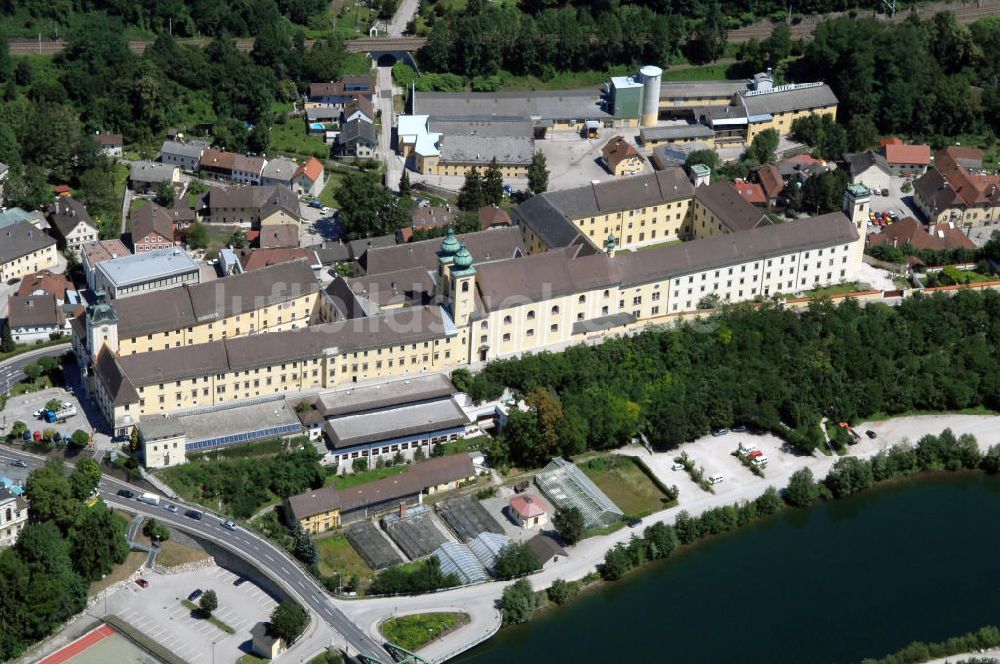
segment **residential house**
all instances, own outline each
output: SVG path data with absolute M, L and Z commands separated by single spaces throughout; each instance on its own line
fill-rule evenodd
M 178 166 L 182 171 L 194 172 L 198 171 L 201 158 L 204 151 L 210 147 L 210 143 L 202 141 L 187 141 L 167 140 L 162 144 L 159 156 L 159 161 L 165 164 Z
M 915 180 L 913 199 L 918 209 L 932 222 L 953 221 L 963 226 L 980 225 L 992 225 L 1000 220 L 1000 176 L 983 174 L 973 166 L 972 170 L 964 164 L 981 164 L 983 151 L 951 146 L 935 154 L 935 166 Z
M 305 163 L 300 166 L 293 176 L 292 185 L 292 191 L 296 193 L 303 194 L 315 197 L 319 196 L 325 185 L 325 170 L 321 162 L 314 157 L 310 157 Z
M 11 279 L 24 277 L 24 275 L 56 267 L 57 263 L 56 241 L 24 220 L 0 229 L 0 281 L 6 282 Z
M 136 161 L 131 163 L 129 181 L 130 187 L 134 192 L 143 194 L 150 193 L 155 193 L 160 186 L 165 183 L 176 189 L 180 184 L 180 167 L 175 165 L 148 161 Z
M 281 185 L 292 189 L 292 180 L 300 166 L 294 161 L 284 157 L 278 157 L 267 161 L 263 168 L 260 179 L 260 184 L 264 186 L 275 185 Z
M 234 187 L 227 189 L 213 188 L 206 194 L 204 216 L 211 223 L 239 224 L 247 227 L 258 228 L 266 225 L 297 224 L 300 220 L 298 198 L 287 188 L 280 185 L 264 186 Z
M 69 196 L 65 196 L 58 199 L 47 208 L 47 219 L 57 238 L 63 246 L 79 256 L 80 248 L 85 243 L 96 241 L 98 237 L 98 231 L 83 203 Z
M 755 176 L 757 181 L 761 186 L 769 206 L 776 206 L 778 198 L 784 188 L 784 181 L 777 166 L 773 164 L 764 164 L 755 171 Z
M 266 161 L 259 157 L 253 157 L 209 148 L 202 153 L 199 165 L 199 172 L 209 174 L 241 184 L 260 184 L 262 172 Z
M 63 274 L 57 274 L 47 270 L 37 272 L 25 275 L 22 279 L 16 294 L 22 297 L 46 295 L 53 295 L 60 305 L 66 300 L 66 291 L 74 291 L 74 284 Z
M 6 548 L 14 545 L 21 530 L 27 525 L 28 517 L 28 504 L 24 497 L 4 486 L 0 491 L 0 548 Z
M 86 244 L 81 247 L 81 261 L 88 287 L 92 291 L 96 290 L 95 285 L 95 278 L 96 268 L 99 263 L 131 255 L 131 252 L 121 240 L 117 239 L 110 240 L 100 240 Z
M 160 249 L 164 249 L 174 246 L 174 227 L 171 211 L 151 202 L 138 208 L 133 209 L 130 214 L 132 229 L 131 234 L 134 254 Z
M 121 134 L 95 134 L 94 139 L 101 145 L 103 154 L 110 157 L 114 158 L 123 156 L 123 138 Z
M 51 294 L 24 296 L 12 295 L 8 297 L 8 325 L 13 339 L 16 343 L 27 344 L 49 340 L 53 334 L 60 334 L 67 331 L 65 327 L 66 322 L 61 303 Z
M 257 246 L 262 249 L 282 248 L 299 246 L 299 229 L 297 225 L 289 224 L 273 224 L 264 226 L 258 231 Z
M 283 638 L 276 635 L 270 623 L 266 622 L 257 622 L 251 630 L 251 648 L 253 652 L 267 659 L 275 659 L 287 650 L 287 645 Z
M 495 205 L 488 205 L 479 209 L 478 212 L 482 228 L 485 229 L 496 227 L 510 226 L 512 223 L 510 216 L 505 210 Z
M 645 161 L 634 146 L 629 143 L 624 137 L 619 135 L 609 140 L 602 150 L 603 157 L 607 170 L 615 176 L 634 175 L 642 172 L 645 168 Z
M 885 157 L 879 154 L 871 152 L 865 152 L 849 156 L 848 163 L 852 184 L 861 184 L 871 190 L 880 192 L 890 187 L 892 170 Z
M 930 145 L 920 144 L 907 144 L 893 142 L 885 145 L 884 150 L 885 159 L 893 175 L 899 177 L 918 177 L 926 172 L 931 163 Z
M 548 520 L 544 504 L 538 496 L 530 494 L 521 494 L 512 498 L 509 503 L 510 513 L 517 525 L 526 529 L 540 527 L 546 524 Z
M 364 119 L 358 118 L 342 125 L 341 131 L 334 146 L 337 156 L 347 156 L 361 158 L 371 158 L 375 156 L 376 140 L 376 132 L 374 124 Z
M 777 166 L 782 177 L 786 181 L 793 178 L 803 182 L 810 177 L 830 170 L 830 167 L 824 162 L 814 158 L 807 154 L 791 156 L 779 162 Z
M 24 221 L 29 223 L 37 229 L 43 231 L 51 230 L 43 212 L 35 211 L 28 212 L 19 207 L 15 207 L 0 212 L 0 229 L 5 228 L 16 223 Z
M 310 84 L 307 105 L 311 106 L 320 105 L 327 106 L 344 106 L 354 98 L 363 97 L 372 102 L 376 87 L 376 81 L 374 76 L 347 76 L 335 82 L 315 82 Z
M 372 100 L 364 96 L 357 96 L 350 100 L 344 107 L 341 117 L 341 122 L 346 123 L 360 118 L 365 120 L 370 123 L 374 123 L 376 116 Z
M 758 183 L 750 182 L 740 178 L 736 178 L 733 182 L 733 186 L 742 198 L 749 203 L 756 205 L 766 205 L 768 201 L 762 186 Z
M 907 217 L 892 224 L 883 229 L 881 233 L 869 235 L 868 239 L 870 246 L 878 246 L 885 245 L 895 247 L 910 245 L 916 250 L 933 250 L 964 249 L 975 250 L 977 245 L 951 222 L 932 223 L 926 227 L 911 217 Z

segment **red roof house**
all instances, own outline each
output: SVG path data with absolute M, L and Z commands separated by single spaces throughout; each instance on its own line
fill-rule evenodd
M 511 515 L 521 528 L 532 528 L 544 525 L 547 521 L 547 515 L 544 503 L 535 494 L 524 494 L 513 497 L 509 503 Z

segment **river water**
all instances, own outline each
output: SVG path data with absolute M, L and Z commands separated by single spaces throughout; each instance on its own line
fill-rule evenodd
M 496 637 L 454 661 L 463 664 L 534 662 L 578 664 L 630 662 L 821 663 L 857 662 L 866 657 L 881 657 L 915 640 L 938 641 L 990 624 L 1000 625 L 1000 477 L 965 474 L 904 481 L 807 510 L 789 510 L 764 522 L 694 546 L 587 594 L 566 606 L 539 615 L 527 625 L 503 629 Z

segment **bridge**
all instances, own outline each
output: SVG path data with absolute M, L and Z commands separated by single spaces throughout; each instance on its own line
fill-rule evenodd
M 408 650 L 390 642 L 385 642 L 383 646 L 387 652 L 391 655 L 395 664 L 431 664 L 433 663 Z M 381 660 L 361 653 L 358 658 L 362 664 L 388 664 Z

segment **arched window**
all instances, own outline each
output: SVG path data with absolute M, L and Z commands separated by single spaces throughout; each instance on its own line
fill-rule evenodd
M 503 322 L 505 325 L 509 325 L 512 321 L 511 316 L 510 317 L 509 315 L 504 317 Z
M 481 329 L 486 329 L 487 327 L 487 321 L 483 320 L 481 324 Z
M 586 299 L 584 295 L 580 295 L 578 299 L 578 303 L 582 304 L 585 303 L 585 299 Z
M 559 313 L 559 307 L 557 306 L 553 306 L 551 310 L 551 315 L 558 315 Z
M 528 311 L 527 315 L 527 319 L 530 320 L 534 320 L 535 318 L 535 313 L 532 309 L 532 311 Z

